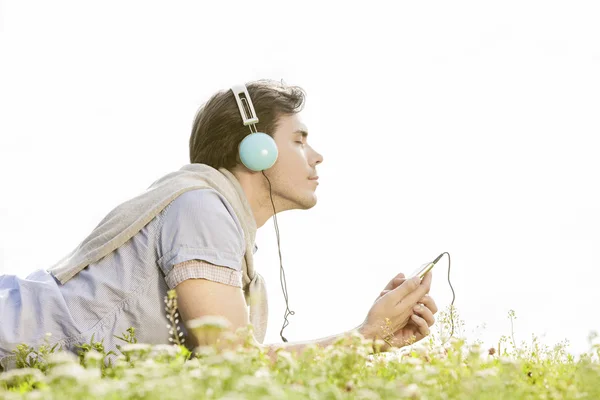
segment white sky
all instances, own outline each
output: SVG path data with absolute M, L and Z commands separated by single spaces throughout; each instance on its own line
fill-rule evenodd
M 291 341 L 314 339 L 348 330 L 362 321 L 378 293 L 397 272 L 409 272 L 447 250 L 452 256 L 451 280 L 457 293 L 456 304 L 470 338 L 480 338 L 493 347 L 501 335 L 510 335 L 509 309 L 516 310 L 515 339 L 530 340 L 533 332 L 550 346 L 568 337 L 573 354 L 588 350 L 587 333 L 600 328 L 598 244 L 600 240 L 599 148 L 600 120 L 600 7 L 597 2 L 538 1 L 468 2 L 352 3 L 254 2 L 51 1 L 0 1 L 0 273 L 23 276 L 49 266 L 73 249 L 113 207 L 145 190 L 156 179 L 188 163 L 188 140 L 195 112 L 215 91 L 260 78 L 271 78 L 302 86 L 308 93 L 303 119 L 309 128 L 311 144 L 324 155 L 316 208 L 280 214 L 278 220 L 291 310 L 296 312 L 283 334 Z M 276 239 L 271 219 L 257 234 L 256 266 L 267 281 L 271 315 L 265 343 L 278 342 L 285 307 L 280 280 Z M 450 305 L 451 292 L 446 280 L 447 258 L 434 269 L 433 295 L 441 309 Z

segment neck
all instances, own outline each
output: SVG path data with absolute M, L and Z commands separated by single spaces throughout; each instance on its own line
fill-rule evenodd
M 250 173 L 238 170 L 233 170 L 230 172 L 235 176 L 243 190 L 250 205 L 253 213 L 257 228 L 263 227 L 267 220 L 273 216 L 273 206 L 270 199 L 268 183 L 262 172 L 254 173 Z M 277 202 L 275 196 L 273 199 L 277 209 Z

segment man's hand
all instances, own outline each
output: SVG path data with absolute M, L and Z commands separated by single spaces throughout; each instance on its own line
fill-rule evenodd
M 381 297 L 391 290 L 392 290 L 401 285 L 406 279 L 404 274 L 403 273 L 399 273 L 398 275 L 391 280 L 380 294 L 375 301 L 375 302 Z
M 393 332 L 393 336 L 386 338 L 387 342 L 382 350 L 385 351 L 391 346 L 396 347 L 402 347 L 408 344 L 419 341 L 431 333 L 429 329 L 435 322 L 434 314 L 439 310 L 433 298 L 426 293 L 418 302 L 413 310 L 413 314 L 405 326 Z M 375 301 L 376 302 L 384 295 L 400 286 L 406 279 L 404 273 L 400 273 L 390 281 L 383 290 Z
M 438 309 L 432 297 L 426 294 L 413 309 L 414 313 L 408 323 L 402 328 L 393 333 L 392 337 L 387 339 L 387 346 L 402 347 L 419 341 L 430 334 L 430 328 L 435 322 L 434 314 L 437 313 Z

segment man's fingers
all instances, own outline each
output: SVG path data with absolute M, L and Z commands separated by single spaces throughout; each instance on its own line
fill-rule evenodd
M 405 285 L 410 282 L 412 282 L 418 286 L 411 291 L 406 293 L 404 296 L 400 297 L 398 303 L 396 303 L 396 307 L 407 308 L 405 307 L 411 308 L 415 305 L 429 292 L 431 285 L 432 275 L 431 277 L 431 271 L 424 276 L 423 280 L 419 283 L 412 278 L 404 282 L 398 289 L 402 288 Z
M 385 290 L 392 290 L 394 289 L 402 283 L 405 278 L 405 276 L 403 273 L 399 273 L 392 279 L 384 289 Z
M 423 337 L 429 336 L 430 332 L 429 327 L 426 320 L 415 314 L 414 314 L 410 317 L 417 326 L 419 331 Z
M 394 278 L 393 281 L 394 285 L 398 286 L 399 285 L 405 281 L 407 279 L 404 276 L 404 274 L 399 274 L 402 275 L 402 276 Z
M 414 294 L 420 287 L 420 281 L 418 277 L 416 277 L 411 279 L 405 280 L 401 285 L 394 289 L 390 291 L 389 295 L 391 295 L 391 298 L 395 305 L 400 302 L 409 295 Z M 423 293 L 415 299 L 415 304 L 417 299 L 421 298 L 425 293 Z
M 393 290 L 399 286 L 407 280 L 406 278 L 394 278 L 391 289 Z
M 428 326 L 433 326 L 434 322 L 435 324 L 435 319 L 431 310 L 423 305 L 418 304 L 412 309 L 415 313 L 426 321 Z
M 438 312 L 438 308 L 433 298 L 427 294 L 417 302 L 422 304 L 429 309 L 432 313 L 432 314 L 436 314 Z
M 430 288 L 431 288 L 432 277 L 432 273 L 430 270 L 424 277 L 421 283 L 421 285 L 426 287 L 427 290 L 426 293 L 429 293 Z

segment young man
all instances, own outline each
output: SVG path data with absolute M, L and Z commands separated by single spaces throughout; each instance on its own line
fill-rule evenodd
M 279 346 L 296 353 L 312 342 L 325 347 L 341 335 L 311 341 L 268 345 L 262 344 L 266 322 L 266 300 L 262 278 L 254 270 L 252 256 L 256 248 L 254 241 L 256 230 L 277 212 L 295 209 L 310 209 L 316 204 L 317 168 L 324 158 L 308 144 L 308 131 L 300 117 L 305 97 L 302 89 L 268 81 L 257 81 L 246 86 L 259 121 L 254 127 L 272 137 L 277 147 L 278 155 L 274 166 L 260 172 L 249 169 L 240 160 L 239 145 L 249 132 L 242 122 L 241 112 L 231 90 L 217 92 L 199 111 L 195 119 L 190 140 L 190 164 L 158 180 L 143 194 L 115 208 L 73 252 L 48 270 L 37 270 L 24 279 L 13 276 L 0 276 L 0 368 L 14 368 L 14 357 L 8 354 L 21 342 L 36 347 L 44 343 L 45 333 L 52 333 L 50 344 L 59 343 L 63 349 L 76 351 L 75 345 L 89 341 L 93 334 L 96 340 L 103 339 L 106 350 L 115 350 L 120 341 L 114 337 L 135 326 L 138 343 L 170 343 L 164 307 L 164 299 L 169 289 L 176 289 L 183 333 L 187 321 L 203 316 L 214 315 L 225 317 L 231 324 L 231 331 L 247 326 L 253 318 L 257 341 L 272 354 Z M 367 338 L 382 338 L 392 332 L 391 345 L 401 347 L 411 338 L 418 341 L 428 334 L 438 307 L 428 294 L 431 283 L 430 273 L 421 281 L 415 279 L 405 280 L 401 273 L 389 282 L 357 329 Z M 191 349 L 196 345 L 193 335 L 187 335 L 186 345 Z M 390 324 L 386 332 L 384 326 L 387 318 Z

